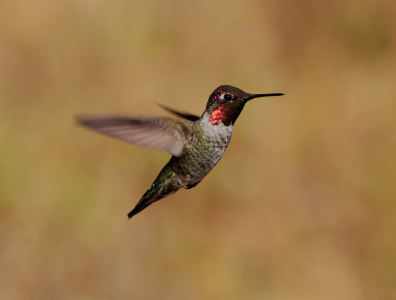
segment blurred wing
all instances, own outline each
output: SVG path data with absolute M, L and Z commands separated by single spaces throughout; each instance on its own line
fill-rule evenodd
M 165 110 L 169 111 L 170 112 L 179 117 L 192 121 L 196 121 L 200 119 L 200 117 L 193 114 L 188 113 L 186 112 L 182 112 L 164 105 L 163 104 L 155 103 L 159 106 Z
M 185 145 L 188 141 L 188 136 L 194 123 L 178 119 L 157 117 L 147 116 L 149 117 L 133 116 L 89 116 L 85 115 L 76 117 L 80 123 L 101 133 L 141 146 L 170 153 L 175 156 L 181 156 Z

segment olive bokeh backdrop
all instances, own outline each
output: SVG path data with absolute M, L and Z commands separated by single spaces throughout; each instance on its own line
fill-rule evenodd
M 396 299 L 396 2 L 392 0 L 348 1 L 344 0 L 218 1 L 41 0 L 35 1 L 14 0 L 0 2 L 0 291 L 2 299 L 282 299 Z M 281 97 L 265 98 L 249 101 L 236 124 L 231 144 L 215 169 L 194 189 L 181 191 L 151 206 L 128 222 L 126 216 L 150 185 L 170 155 L 128 144 L 91 132 L 77 125 L 73 117 L 77 113 L 114 113 L 165 114 L 154 101 L 200 115 L 211 92 L 220 84 L 230 84 L 252 93 L 286 93 Z

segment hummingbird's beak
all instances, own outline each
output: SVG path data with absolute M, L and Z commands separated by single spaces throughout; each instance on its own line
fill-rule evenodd
M 245 97 L 242 98 L 246 101 L 248 101 L 255 98 L 264 97 L 277 96 L 281 96 L 285 94 L 282 93 L 272 93 L 268 94 L 250 94 L 249 96 Z

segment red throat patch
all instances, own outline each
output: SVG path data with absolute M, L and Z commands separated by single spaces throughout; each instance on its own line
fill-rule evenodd
M 223 119 L 225 117 L 223 111 L 224 108 L 223 105 L 222 105 L 217 108 L 217 109 L 212 112 L 209 119 L 213 125 L 219 125 L 220 123 L 219 121 Z

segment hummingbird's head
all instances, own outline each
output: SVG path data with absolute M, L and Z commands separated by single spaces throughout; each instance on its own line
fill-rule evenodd
M 213 125 L 219 125 L 220 121 L 226 126 L 233 125 L 238 117 L 244 106 L 248 101 L 255 98 L 271 96 L 276 96 L 285 95 L 280 93 L 270 94 L 250 94 L 243 91 L 235 87 L 227 85 L 222 85 L 215 89 L 209 98 L 207 104 L 205 112 L 209 113 L 209 119 Z

